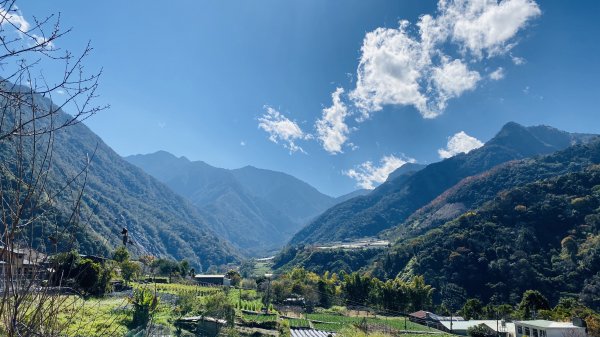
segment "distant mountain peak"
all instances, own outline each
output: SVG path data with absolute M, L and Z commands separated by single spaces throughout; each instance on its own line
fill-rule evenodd
M 322 193 L 307 183 L 286 173 L 256 167 L 249 165 L 233 170 L 214 167 L 202 161 L 190 161 L 183 157 L 177 157 L 165 151 L 158 151 L 152 154 L 131 156 L 125 159 L 138 166 L 189 200 L 204 214 L 213 230 L 230 240 L 248 254 L 264 254 L 273 249 L 279 248 L 303 225 L 329 207 L 339 201 Z
M 411 172 L 415 172 L 420 170 L 426 166 L 426 165 L 415 163 L 411 163 L 409 162 L 404 164 L 389 174 L 386 180 L 386 181 L 390 181 L 404 174 Z

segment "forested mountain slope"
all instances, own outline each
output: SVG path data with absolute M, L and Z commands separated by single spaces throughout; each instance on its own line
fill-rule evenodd
M 382 255 L 374 265 L 376 275 L 409 277 L 413 275 L 424 275 L 427 281 L 438 288 L 451 283 L 461 288 L 468 297 L 478 297 L 486 301 L 492 299 L 502 302 L 512 301 L 528 289 L 538 289 L 555 301 L 563 293 L 580 294 L 584 297 L 586 292 L 599 290 L 587 289 L 600 281 L 600 177 L 600 165 L 589 166 L 580 172 L 570 173 L 511 188 L 500 193 L 491 201 L 421 236 L 399 242 L 386 254 Z M 600 163 L 600 146 L 595 142 L 593 162 Z
M 177 157 L 165 151 L 160 151 L 152 154 L 130 156 L 125 159 L 136 165 L 166 184 L 173 190 L 191 201 L 205 216 L 214 230 L 251 255 L 258 255 L 280 248 L 308 221 L 336 203 L 338 199 L 325 195 L 303 181 L 284 173 L 247 166 L 239 169 L 230 170 L 214 167 L 202 161 L 191 161 L 184 157 Z
M 580 171 L 594 163 L 600 163 L 600 154 L 598 150 L 599 137 L 582 144 L 576 145 L 549 155 L 512 161 L 497 166 L 478 175 L 467 177 L 451 188 L 446 191 L 431 202 L 414 213 L 403 223 L 387 231 L 384 236 L 391 240 L 396 240 L 413 236 L 440 225 L 455 218 L 466 211 L 480 206 L 485 202 L 493 199 L 500 191 L 555 176 Z
M 106 255 L 121 242 L 121 227 L 128 227 L 133 244 L 129 247 L 136 254 L 148 254 L 185 259 L 198 266 L 220 265 L 237 260 L 238 252 L 225 240 L 208 227 L 206 221 L 193 206 L 160 182 L 120 157 L 83 123 L 61 129 L 53 134 L 53 147 L 50 172 L 44 193 L 49 194 L 60 187 L 84 168 L 86 161 L 90 161 L 83 197 L 79 207 L 78 228 L 64 235 L 77 237 L 77 245 L 81 253 Z M 50 205 L 44 220 L 51 224 L 64 221 L 73 208 L 74 199 L 83 182 L 82 176 Z M 7 141 L 0 144 L 0 158 L 5 164 L 14 161 L 13 143 Z M 48 138 L 38 137 L 36 150 L 46 145 Z M 50 105 L 50 101 L 39 96 L 34 96 L 36 103 Z M 67 114 L 61 113 L 53 123 L 59 123 L 70 118 Z M 40 119 L 39 124 L 51 122 Z M 30 146 L 26 149 L 31 153 L 34 147 Z M 46 239 L 37 237 L 42 244 Z M 26 157 L 36 158 L 28 153 Z M 33 141 L 31 136 L 27 141 Z
M 480 148 L 430 165 L 418 171 L 401 175 L 384 183 L 368 195 L 352 199 L 337 205 L 326 211 L 291 239 L 290 244 L 312 243 L 343 240 L 376 235 L 385 230 L 401 224 L 414 212 L 434 199 L 446 190 L 465 178 L 488 170 L 499 164 L 512 160 L 550 153 L 563 149 L 573 144 L 589 140 L 592 135 L 574 134 L 544 126 L 525 127 L 512 122 L 505 125 L 496 136 Z

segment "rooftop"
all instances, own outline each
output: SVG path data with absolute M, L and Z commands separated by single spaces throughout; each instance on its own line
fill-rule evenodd
M 527 321 L 515 321 L 516 324 L 520 324 L 530 326 L 545 328 L 572 328 L 577 327 L 570 322 L 560 322 L 544 320 L 529 320 Z
M 291 329 L 291 336 L 294 337 L 324 337 L 333 336 L 337 335 L 335 333 L 317 330 L 311 329 Z
M 467 321 L 452 321 L 452 330 L 466 330 L 471 327 L 477 326 L 483 324 L 495 331 L 504 332 L 508 330 L 512 330 L 514 326 L 514 323 L 507 322 L 503 328 L 502 321 L 498 320 L 499 321 L 493 320 L 469 320 Z M 440 321 L 441 324 L 449 330 L 450 330 L 450 321 Z

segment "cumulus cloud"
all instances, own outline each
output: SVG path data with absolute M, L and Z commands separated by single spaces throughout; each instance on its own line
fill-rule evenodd
M 536 2 L 532 0 L 504 0 L 499 2 L 495 0 L 459 0 L 451 1 L 441 0 L 437 6 L 442 14 L 441 19 L 451 30 L 451 39 L 459 44 L 463 49 L 467 50 L 480 59 L 485 53 L 489 56 L 505 54 L 514 46 L 516 42 L 510 42 L 520 29 L 524 27 L 529 20 L 542 14 Z
M 275 143 L 282 143 L 284 147 L 290 151 L 290 154 L 299 151 L 305 154 L 305 152 L 301 147 L 296 144 L 296 141 L 311 138 L 309 134 L 304 133 L 297 123 L 289 119 L 273 108 L 269 106 L 264 106 L 265 112 L 262 116 L 258 118 L 259 123 L 259 127 L 269 134 L 269 140 Z
M 457 59 L 450 62 L 446 62 L 440 67 L 433 67 L 432 80 L 438 92 L 436 104 L 437 111 L 441 111 L 445 109 L 447 100 L 451 98 L 460 96 L 463 92 L 474 89 L 477 83 L 481 78 L 480 74 L 476 71 L 469 70 L 465 64 Z
M 504 69 L 501 67 L 500 67 L 496 69 L 496 70 L 489 74 L 489 77 L 493 80 L 500 80 L 504 78 L 505 76 Z
M 422 112 L 426 112 L 427 98 L 420 92 L 420 82 L 423 75 L 423 71 L 431 61 L 429 57 L 418 42 L 411 38 L 407 32 L 408 22 L 403 20 L 398 29 L 379 28 L 366 34 L 361 51 L 362 53 L 357 72 L 356 88 L 350 93 L 350 97 L 367 118 L 369 112 L 381 110 L 384 105 L 392 104 L 397 105 L 413 105 Z
M 330 107 L 323 109 L 321 118 L 317 121 L 315 125 L 317 133 L 317 137 L 325 150 L 331 154 L 341 153 L 343 144 L 347 141 L 348 137 L 349 129 L 345 121 L 349 114 L 346 104 L 342 101 L 341 96 L 344 92 L 344 88 L 337 88 L 332 94 L 332 104 Z
M 542 14 L 535 1 L 530 0 L 439 0 L 437 15 L 422 15 L 416 25 L 419 30 L 411 30 L 409 21 L 400 21 L 398 28 L 378 28 L 366 34 L 361 49 L 361 55 L 357 71 L 356 87 L 348 95 L 363 114 L 363 119 L 369 117 L 371 113 L 381 110 L 385 105 L 396 105 L 413 106 L 426 118 L 433 118 L 441 114 L 446 107 L 448 99 L 458 97 L 467 91 L 474 89 L 481 77 L 478 71 L 467 66 L 478 65 L 484 57 L 490 58 L 508 53 L 516 45 L 515 36 L 534 18 Z M 449 56 L 448 46 L 452 46 L 457 50 L 458 58 Z
M 385 156 L 380 160 L 379 165 L 375 165 L 370 161 L 365 162 L 352 169 L 343 172 L 343 174 L 357 181 L 357 187 L 368 189 L 374 189 L 376 185 L 378 185 L 386 181 L 388 175 L 400 167 L 407 163 L 412 163 L 416 162 L 415 159 L 409 158 L 399 158 L 393 155 Z
M 446 148 L 440 149 L 438 151 L 439 156 L 443 159 L 452 157 L 460 153 L 467 153 L 484 145 L 484 143 L 474 137 L 470 136 L 463 131 L 460 131 L 448 139 Z

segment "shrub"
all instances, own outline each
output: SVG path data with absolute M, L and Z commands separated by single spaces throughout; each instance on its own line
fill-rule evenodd
M 152 291 L 148 289 L 136 289 L 131 299 L 134 309 L 132 321 L 132 327 L 145 327 L 150 321 L 158 305 L 158 299 Z

